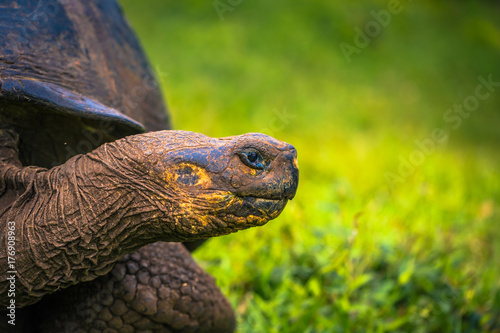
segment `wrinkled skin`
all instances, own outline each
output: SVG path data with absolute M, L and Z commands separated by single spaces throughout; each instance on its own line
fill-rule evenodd
M 108 273 L 121 257 L 148 244 L 160 241 L 188 241 L 226 234 L 250 227 L 262 225 L 279 215 L 288 200 L 293 198 L 297 187 L 298 175 L 295 149 L 290 145 L 261 134 L 250 134 L 234 137 L 215 139 L 197 133 L 177 131 L 161 131 L 131 136 L 104 145 L 85 155 L 77 155 L 62 165 L 48 170 L 36 167 L 23 167 L 17 158 L 16 133 L 8 130 L 0 130 L 0 229 L 0 242 L 6 245 L 7 223 L 13 220 L 16 228 L 16 306 L 21 307 L 38 302 L 42 296 L 79 283 L 93 280 Z M 194 327 L 203 321 L 193 312 L 196 307 L 179 306 L 190 319 L 177 328 L 179 316 L 163 315 L 162 330 L 186 329 L 189 325 Z M 216 296 L 204 298 L 206 302 L 216 301 L 215 313 L 227 308 L 232 319 L 232 313 L 217 289 L 207 293 Z M 5 295 L 8 288 L 5 271 L 1 271 L 0 294 Z M 67 290 L 82 299 L 93 296 L 88 287 L 82 292 Z M 7 267 L 6 247 L 0 249 L 0 266 Z M 162 298 L 157 292 L 155 302 L 178 302 L 177 298 Z M 142 312 L 130 306 L 147 320 L 156 322 L 148 311 Z M 199 281 L 208 279 L 199 271 L 195 276 L 192 287 Z M 148 253 L 159 253 L 155 248 L 161 245 L 153 244 Z M 2 306 L 6 306 L 9 299 L 1 298 Z M 168 263 L 168 255 L 161 258 Z

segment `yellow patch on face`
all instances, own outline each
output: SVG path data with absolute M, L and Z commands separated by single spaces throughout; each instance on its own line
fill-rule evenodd
M 181 163 L 165 171 L 163 178 L 164 181 L 170 184 L 176 183 L 182 186 L 196 186 L 209 184 L 211 180 L 206 170 L 198 166 L 192 164 L 186 163 Z

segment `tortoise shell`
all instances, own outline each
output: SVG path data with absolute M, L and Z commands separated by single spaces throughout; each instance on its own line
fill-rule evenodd
M 125 19 L 117 1 L 16 0 L 0 4 L 0 95 L 0 126 L 14 128 L 20 135 L 20 158 L 24 165 L 51 167 L 62 163 L 75 154 L 86 153 L 106 142 L 148 130 L 170 129 L 170 122 L 157 81 L 136 36 Z

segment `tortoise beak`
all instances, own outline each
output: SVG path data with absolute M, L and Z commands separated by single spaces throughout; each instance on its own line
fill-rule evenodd
M 283 157 L 287 165 L 285 169 L 285 175 L 283 184 L 284 188 L 284 198 L 290 200 L 294 198 L 297 190 L 299 178 L 299 172 L 297 160 L 297 153 L 296 149 L 292 146 L 288 145 L 287 149 L 283 152 Z

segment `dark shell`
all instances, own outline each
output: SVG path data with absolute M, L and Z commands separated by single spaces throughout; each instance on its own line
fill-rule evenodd
M 16 0 L 0 3 L 0 126 L 14 128 L 20 135 L 20 153 L 23 164 L 49 167 L 63 162 L 77 153 L 85 153 L 108 141 L 147 130 L 169 129 L 170 125 L 166 108 L 153 72 L 135 35 L 124 18 L 120 6 L 113 0 L 87 0 L 81 1 L 59 0 Z

